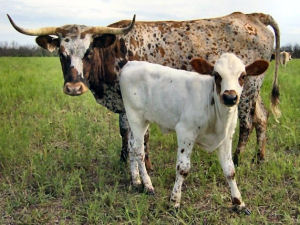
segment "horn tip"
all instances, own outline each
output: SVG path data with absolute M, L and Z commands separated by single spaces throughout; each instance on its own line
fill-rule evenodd
M 9 14 L 6 14 L 9 20 L 12 20 Z

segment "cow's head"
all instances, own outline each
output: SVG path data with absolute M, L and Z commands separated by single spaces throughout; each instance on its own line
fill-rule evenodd
M 37 44 L 43 48 L 48 50 L 51 52 L 57 49 L 60 57 L 64 78 L 64 86 L 63 90 L 65 94 L 76 96 L 85 93 L 88 89 L 89 68 L 95 64 L 93 60 L 94 54 L 94 48 L 105 48 L 113 44 L 116 39 L 116 35 L 126 34 L 133 28 L 135 20 L 135 14 L 129 26 L 123 28 L 101 27 L 90 27 L 82 25 L 67 25 L 60 27 L 47 27 L 36 29 L 25 29 L 16 25 L 9 15 L 7 15 L 13 27 L 19 32 L 27 35 L 38 36 L 36 39 Z
M 269 64 L 268 61 L 262 60 L 258 60 L 246 66 L 243 63 L 238 57 L 231 53 L 225 53 L 216 61 L 215 65 L 213 65 L 204 59 L 200 58 L 196 58 L 192 59 L 191 64 L 195 71 L 201 74 L 208 74 L 214 76 L 215 86 L 216 93 L 219 95 L 221 103 L 229 107 L 233 106 L 238 104 L 243 87 L 246 76 L 255 76 L 259 75 L 263 73 L 267 70 Z

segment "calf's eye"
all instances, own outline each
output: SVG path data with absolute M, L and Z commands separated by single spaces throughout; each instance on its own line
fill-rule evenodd
M 243 86 L 246 76 L 246 74 L 244 73 L 242 73 L 239 78 L 238 80 L 240 85 Z

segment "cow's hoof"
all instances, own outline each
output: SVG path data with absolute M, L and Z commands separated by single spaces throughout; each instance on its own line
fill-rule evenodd
M 253 157 L 252 162 L 252 163 L 259 164 L 263 162 L 264 161 L 264 157 L 261 157 L 259 153 L 258 155 Z
M 150 160 L 148 159 L 149 160 L 145 160 L 145 164 L 147 172 L 152 172 L 154 170 L 153 167 L 153 166 Z

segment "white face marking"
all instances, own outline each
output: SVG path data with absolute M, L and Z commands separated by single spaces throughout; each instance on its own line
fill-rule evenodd
M 62 39 L 61 42 L 61 47 L 63 47 L 64 51 L 62 54 L 66 57 L 69 56 L 71 60 L 71 62 L 70 66 L 75 68 L 83 79 L 83 64 L 82 60 L 84 56 L 92 41 L 92 35 L 90 34 L 86 34 L 84 38 L 80 39 L 80 33 L 78 36 L 72 37 L 67 37 Z
M 245 73 L 245 66 L 241 60 L 236 56 L 235 55 L 230 53 L 226 53 L 221 56 L 217 61 L 214 66 L 214 70 L 219 73 L 219 74 L 222 78 L 221 87 L 221 95 L 227 90 L 235 90 L 239 97 L 242 91 L 242 88 L 239 83 L 238 80 L 240 76 L 244 71 Z

